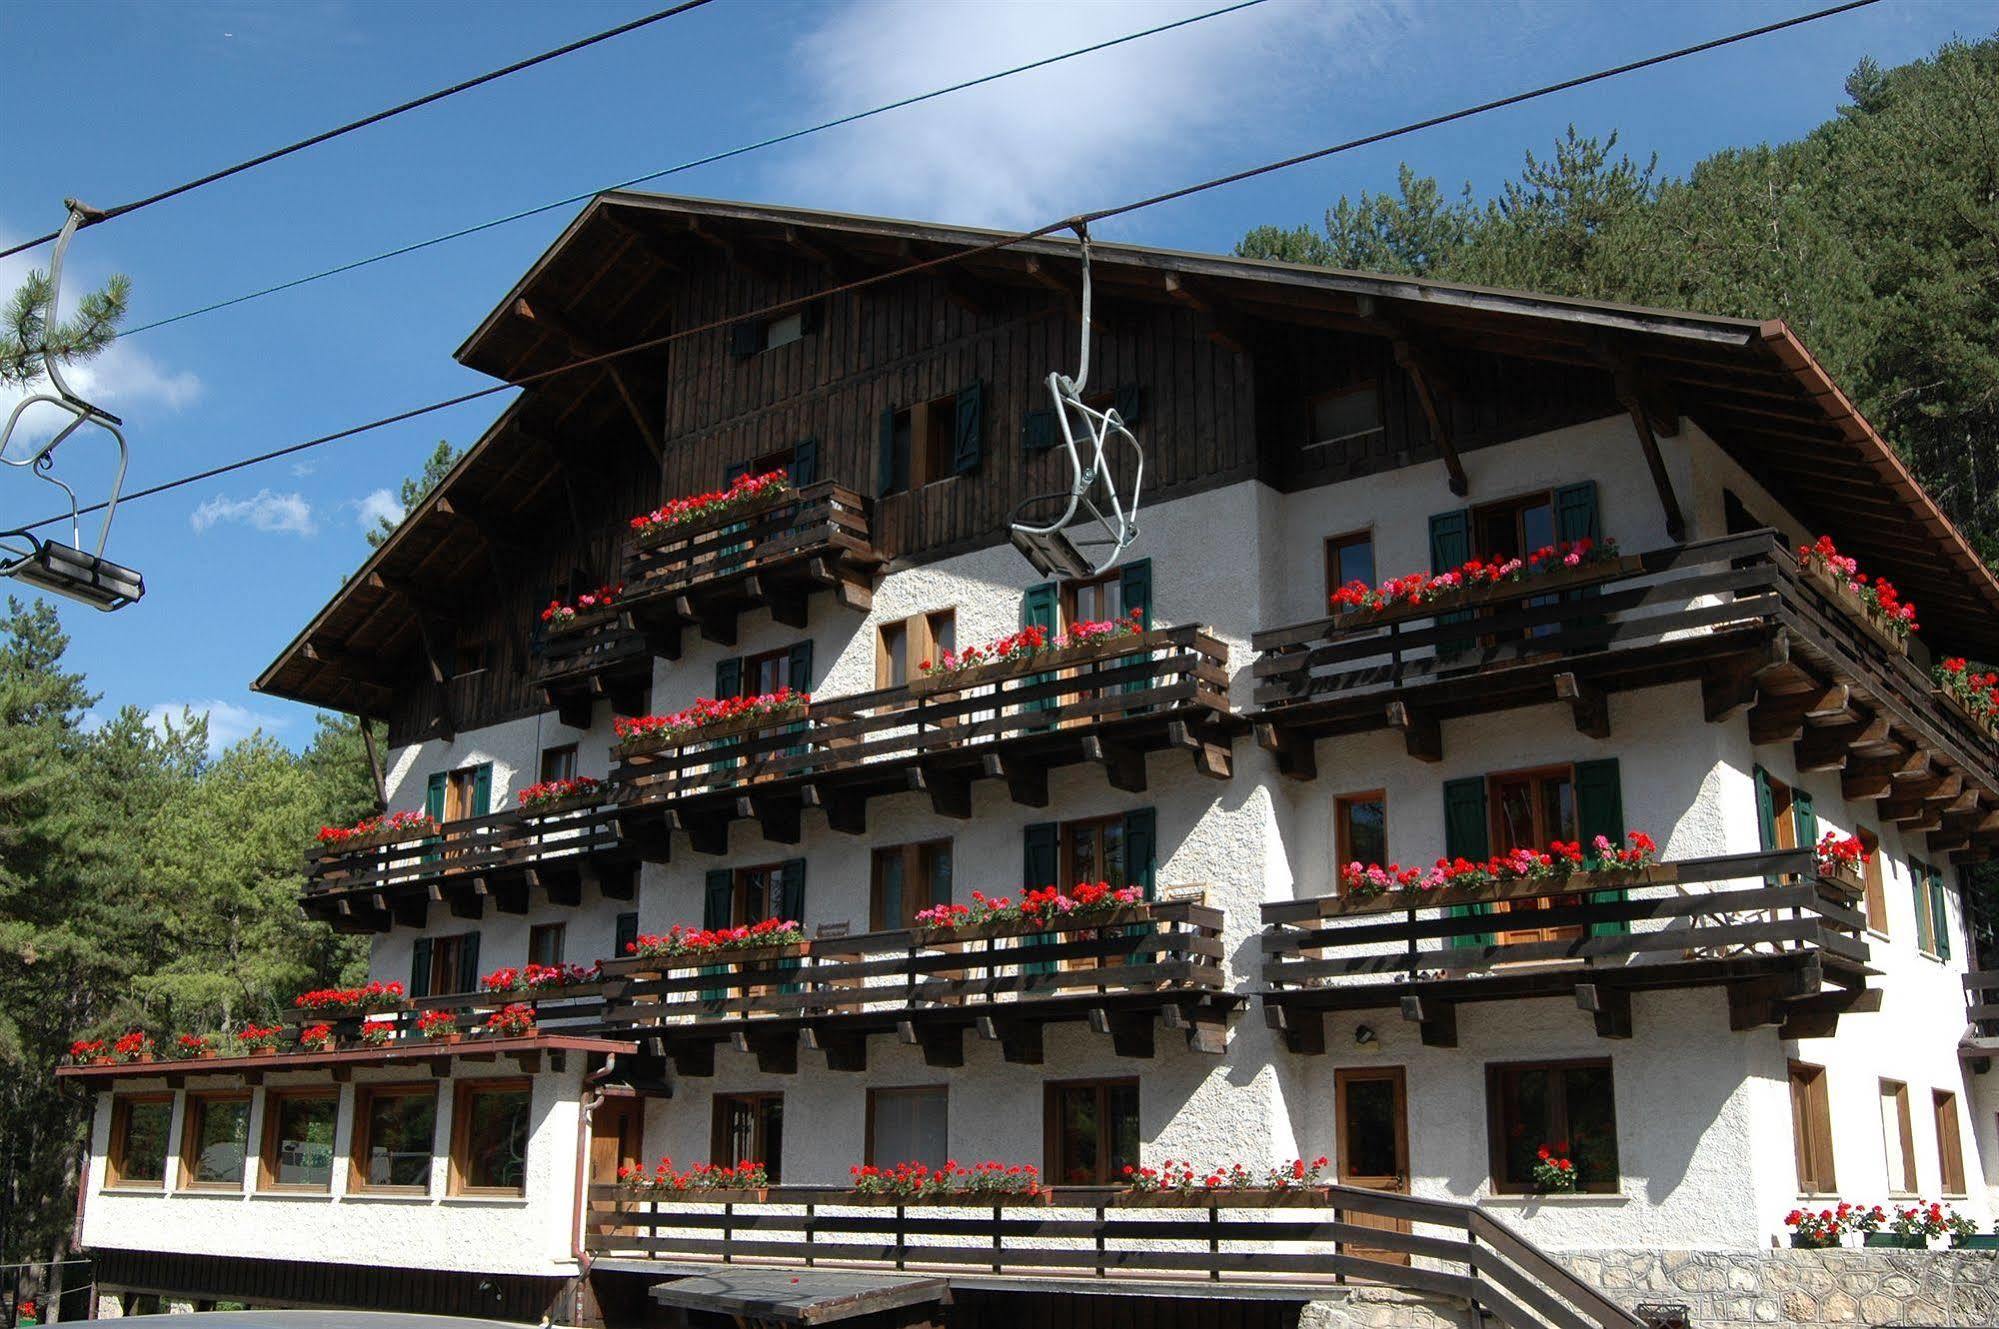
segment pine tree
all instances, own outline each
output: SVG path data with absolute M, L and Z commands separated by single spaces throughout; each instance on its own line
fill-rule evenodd
M 401 484 L 399 492 L 400 513 L 396 518 L 378 517 L 375 525 L 364 533 L 370 547 L 378 547 L 394 533 L 403 518 L 426 498 L 442 481 L 460 456 L 460 451 L 445 440 L 440 440 L 416 476 L 406 477 Z

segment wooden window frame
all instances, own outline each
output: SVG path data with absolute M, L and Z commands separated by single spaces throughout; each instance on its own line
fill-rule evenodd
M 1115 569 L 1094 576 L 1062 580 L 1058 588 L 1057 601 L 1057 631 L 1068 631 L 1080 621 L 1099 621 L 1093 619 L 1085 620 L 1079 607 L 1079 593 L 1086 589 L 1095 589 L 1107 586 L 1116 587 L 1119 591 L 1119 610 L 1110 619 L 1120 619 L 1131 612 L 1122 602 L 1123 577 L 1122 570 Z
M 438 1082 L 407 1081 L 391 1083 L 369 1083 L 356 1086 L 351 1113 L 348 1192 L 387 1195 L 427 1196 L 431 1193 L 437 1172 L 437 1113 L 441 1098 Z M 387 1098 L 419 1098 L 428 1096 L 431 1100 L 433 1113 L 430 1146 L 430 1177 L 423 1186 L 376 1184 L 368 1182 L 365 1167 L 372 1144 L 371 1109 L 375 1100 Z
M 1869 930 L 1884 939 L 1890 938 L 1890 922 L 1887 902 L 1885 864 L 1878 834 L 1864 826 L 1856 827 L 1855 835 L 1869 851 L 1869 857 L 1862 870 L 1864 886 L 1864 910 Z
M 170 1091 L 163 1092 L 114 1095 L 111 1108 L 110 1132 L 106 1156 L 106 1168 L 103 1185 L 107 1189 L 164 1190 L 170 1180 L 174 1159 L 170 1146 L 174 1119 L 174 1094 Z M 161 1143 L 160 1178 L 129 1180 L 124 1176 L 129 1148 L 130 1115 L 134 1106 L 164 1104 L 167 1110 L 167 1129 Z
M 919 841 L 876 847 L 870 854 L 869 931 L 890 931 L 914 926 L 913 915 L 917 910 L 910 887 L 912 883 L 923 879 L 921 870 L 926 862 L 926 852 L 940 847 L 955 854 L 954 837 L 945 836 Z M 890 855 L 901 855 L 904 887 L 903 918 L 898 920 L 887 919 L 885 912 L 883 865 Z M 927 884 L 934 897 L 934 875 Z
M 1896 1125 L 1901 1153 L 1901 1177 L 1888 1176 L 1890 1197 L 1909 1198 L 1919 1194 L 1916 1156 L 1913 1136 L 1912 1109 L 1908 1084 L 1882 1077 L 1879 1081 L 1880 1097 L 1885 1100 L 1892 1099 L 1896 1110 Z M 1885 1155 L 1887 1123 L 1884 1119 L 1883 1126 Z
M 788 678 L 790 666 L 790 647 L 783 647 L 747 655 L 741 658 L 740 669 L 739 695 L 746 697 L 758 695 L 755 679 L 767 666 L 776 665 L 779 678 Z M 780 687 L 789 685 L 780 681 Z
M 907 439 L 890 445 L 907 449 L 895 469 L 904 479 L 904 483 L 889 493 L 912 493 L 955 478 L 953 452 L 956 440 L 956 393 L 909 403 L 893 410 L 892 439 Z
M 1372 526 L 1325 537 L 1323 548 L 1326 594 L 1328 601 L 1334 592 L 1344 583 L 1339 579 L 1338 564 L 1340 551 L 1353 546 L 1364 543 L 1372 547 L 1374 543 L 1374 530 Z
M 1800 1195 L 1807 1197 L 1837 1195 L 1837 1173 L 1832 1136 L 1828 1078 L 1825 1066 L 1790 1059 L 1787 1063 L 1787 1075 L 1793 1115 L 1794 1158 Z M 1800 1110 L 1800 1073 L 1804 1075 L 1803 1106 Z M 1812 1183 L 1821 1183 L 1824 1189 L 1814 1189 Z
M 1966 1198 L 1968 1194 L 1957 1094 L 1952 1090 L 1932 1089 L 1932 1106 L 1939 1165 L 1939 1189 L 1947 1198 Z
M 529 1145 L 532 1137 L 532 1105 L 533 1081 L 531 1077 L 461 1080 L 454 1093 L 451 1138 L 449 1154 L 447 1196 L 525 1198 L 527 1190 L 527 1169 L 526 1145 L 523 1152 L 523 1178 L 521 1187 L 473 1186 L 467 1183 L 472 1115 L 469 1109 L 473 1099 L 482 1095 L 506 1093 L 524 1093 L 529 1097 Z
M 1057 885 L 1066 890 L 1083 883 L 1078 880 L 1073 835 L 1078 829 L 1091 828 L 1101 834 L 1103 830 L 1115 826 L 1121 833 L 1125 824 L 1125 817 L 1122 813 L 1103 816 L 1068 819 L 1058 823 L 1058 870 L 1061 878 Z M 1129 861 L 1125 865 L 1125 881 L 1112 884 L 1118 886 L 1132 885 Z M 1108 874 L 1104 873 L 1091 880 L 1109 880 Z M 1026 885 L 1038 888 L 1041 883 L 1030 883 Z
M 1618 1195 L 1622 1189 L 1624 1160 L 1615 1106 L 1615 1065 L 1610 1057 L 1574 1058 L 1486 1063 L 1486 1119 L 1488 1142 L 1489 1187 L 1493 1195 L 1533 1194 L 1531 1183 L 1512 1182 L 1505 1178 L 1506 1114 L 1501 1111 L 1507 1078 L 1527 1071 L 1560 1071 L 1574 1069 L 1604 1069 L 1612 1076 L 1612 1143 L 1619 1145 L 1615 1175 L 1609 1182 L 1584 1184 L 1578 1175 L 1577 1193 Z M 1568 1115 L 1567 1095 L 1564 1089 L 1555 1126 L 1556 1138 L 1570 1141 L 1572 1158 L 1574 1134 Z
M 574 778 L 578 763 L 579 745 L 573 742 L 542 747 L 536 768 L 541 782 L 562 779 Z M 550 758 L 565 756 L 569 775 L 564 775 L 550 772 Z
M 324 1185 L 277 1181 L 280 1112 L 282 1103 L 294 1100 L 330 1100 L 333 1106 L 332 1120 L 337 1141 L 341 1094 L 339 1084 L 266 1088 L 257 1161 L 256 1190 L 306 1194 L 331 1194 L 335 1167 L 331 1166 Z
M 781 1089 L 713 1094 L 711 1101 L 710 1161 L 716 1165 L 732 1165 L 746 1160 L 761 1163 L 771 1175 L 772 1183 L 776 1182 L 783 1169 L 782 1157 L 772 1161 L 768 1156 L 768 1137 L 767 1122 L 762 1113 L 763 1105 L 774 1100 L 782 1111 L 786 1095 Z M 757 1111 L 752 1152 L 758 1156 L 745 1160 L 730 1158 L 727 1146 L 729 1135 L 726 1123 L 729 1108 L 736 1104 L 752 1104 Z
M 1377 788 L 1334 796 L 1334 824 L 1336 855 L 1334 866 L 1335 884 L 1340 880 L 1340 873 L 1348 863 L 1358 861 L 1351 848 L 1350 811 L 1354 806 L 1369 803 L 1380 803 L 1382 810 L 1382 833 L 1384 852 L 1387 841 L 1386 790 Z
M 907 1160 L 881 1160 L 875 1156 L 875 1133 L 877 1101 L 883 1097 L 905 1097 L 942 1094 L 945 1098 L 947 1158 L 949 1154 L 949 1083 L 919 1085 L 870 1087 L 866 1091 L 864 1114 L 864 1166 L 890 1166 Z
M 1936 943 L 1935 928 L 1935 913 L 1931 898 L 1932 869 L 1929 864 L 1912 857 L 1906 860 L 1911 879 L 1911 897 L 1915 911 L 1915 943 L 1919 955 L 1933 960 L 1940 958 Z
M 781 896 L 784 862 L 771 862 L 737 867 L 731 870 L 731 927 L 747 926 L 762 919 L 749 919 L 746 904 L 747 882 L 754 876 L 776 874 L 778 890 Z M 763 917 L 774 916 L 766 913 Z
M 1523 558 L 1535 548 L 1525 537 L 1520 525 L 1520 513 L 1529 508 L 1543 505 L 1549 509 L 1551 524 L 1557 520 L 1555 488 L 1551 487 L 1530 490 L 1472 505 L 1468 510 L 1468 541 L 1474 558 L 1485 559 L 1497 556 L 1481 540 L 1481 518 L 1502 510 L 1510 510 L 1514 519 L 1514 538 L 1519 545 L 1518 556 Z
M 529 963 L 561 965 L 564 961 L 566 953 L 566 922 L 552 921 L 530 925 L 526 954 Z M 537 939 L 552 934 L 555 939 L 555 954 L 553 960 L 539 960 L 535 959 Z
M 920 665 L 923 660 L 938 661 L 940 630 L 944 620 L 949 619 L 954 641 L 956 609 L 948 606 L 919 612 L 878 623 L 875 636 L 875 688 L 879 690 L 900 686 L 922 676 Z M 903 637 L 904 677 L 900 682 L 894 680 L 890 646 L 891 635 L 899 631 Z
M 252 1091 L 234 1090 L 188 1092 L 185 1097 L 182 1118 L 182 1134 L 179 1160 L 180 1174 L 177 1189 L 226 1193 L 241 1192 L 252 1175 L 250 1149 L 251 1143 L 248 1118 L 253 1112 Z M 207 1111 L 216 1104 L 232 1102 L 244 1103 L 246 1122 L 244 1177 L 236 1181 L 205 1181 L 197 1179 L 200 1128 Z
M 1337 387 L 1309 393 L 1305 401 L 1303 450 L 1327 447 L 1384 432 L 1387 426 L 1387 412 L 1380 379 L 1371 377 Z M 1377 424 L 1368 428 L 1324 439 L 1312 437 L 1317 431 L 1314 423 L 1319 403 L 1347 397 L 1356 397 L 1364 393 L 1372 395 L 1375 400 Z
M 446 773 L 445 788 L 445 804 L 441 820 L 445 825 L 471 819 L 478 815 L 466 810 L 470 808 L 476 796 L 479 771 L 490 763 L 476 763 L 450 770 Z M 455 801 L 460 802 L 461 810 L 454 813 L 451 808 Z
M 1142 1110 L 1143 1092 L 1141 1078 L 1137 1076 L 1067 1078 L 1044 1082 L 1044 1155 L 1042 1175 L 1045 1184 L 1058 1185 L 1068 1184 L 1061 1174 L 1061 1136 L 1059 1096 L 1066 1091 L 1087 1088 L 1094 1090 L 1097 1098 L 1097 1120 L 1101 1132 L 1109 1121 L 1109 1098 L 1111 1090 L 1129 1087 L 1137 1091 Z M 1107 1176 L 1100 1184 L 1118 1184 L 1122 1178 L 1109 1176 L 1110 1158 L 1105 1139 L 1099 1139 L 1100 1163 Z
M 460 995 L 465 991 L 456 986 L 462 964 L 461 958 L 466 939 L 471 932 L 455 932 L 442 934 L 430 934 L 431 956 L 429 975 L 431 991 L 426 993 L 412 993 L 411 997 L 449 996 Z M 449 948 L 450 963 L 446 965 L 440 963 L 440 946 Z M 440 976 L 448 974 L 449 989 L 439 990 Z

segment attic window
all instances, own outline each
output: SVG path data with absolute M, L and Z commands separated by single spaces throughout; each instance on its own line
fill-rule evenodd
M 1308 447 L 1323 447 L 1379 431 L 1385 426 L 1379 386 L 1371 380 L 1363 383 L 1320 394 L 1311 399 Z
M 748 359 L 767 351 L 797 342 L 819 330 L 822 310 L 820 304 L 814 303 L 768 319 L 744 321 L 733 326 L 731 333 L 731 350 L 736 359 Z

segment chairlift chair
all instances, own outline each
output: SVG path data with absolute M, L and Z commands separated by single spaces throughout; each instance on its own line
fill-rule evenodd
M 1070 488 L 1033 497 L 1016 506 L 1010 524 L 1011 540 L 1041 575 L 1057 579 L 1093 577 L 1109 570 L 1138 536 L 1137 514 L 1144 473 L 1144 452 L 1114 406 L 1099 410 L 1081 399 L 1089 372 L 1092 292 L 1090 242 L 1086 226 L 1077 225 L 1081 268 L 1081 353 L 1078 373 L 1073 377 L 1052 371 L 1046 381 L 1061 431 L 1061 446 L 1070 464 Z M 1110 461 L 1127 450 L 1133 463 L 1129 494 L 1120 494 Z M 1046 511 L 1060 503 L 1061 514 L 1052 521 L 1033 520 L 1029 514 Z
M 122 489 L 129 455 L 120 419 L 83 399 L 64 379 L 59 360 L 44 342 L 42 357 L 51 390 L 31 393 L 15 406 L 0 433 L 0 464 L 26 469 L 63 492 L 69 503 L 71 541 L 66 545 L 39 537 L 29 530 L 0 531 L 0 574 L 108 612 L 137 601 L 145 593 L 141 574 L 102 557 Z M 74 489 L 54 474 L 56 449 L 88 424 L 108 433 L 117 445 L 118 463 L 94 549 L 84 550 L 80 527 L 80 509 Z M 51 437 L 21 458 L 8 457 L 7 449 L 25 411 L 43 403 L 70 417 Z M 70 212 L 55 245 L 50 266 L 49 299 L 43 325 L 45 329 L 58 323 L 63 261 L 78 224 L 98 214 L 73 199 L 65 201 Z

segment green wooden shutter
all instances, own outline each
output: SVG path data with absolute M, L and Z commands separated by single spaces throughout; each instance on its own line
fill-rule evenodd
M 813 641 L 809 638 L 793 644 L 788 651 L 788 685 L 794 692 L 809 693 L 811 689 L 813 664 Z
M 710 930 L 729 927 L 733 922 L 733 873 L 729 868 L 707 870 L 703 900 L 703 928 Z M 720 1001 L 727 996 L 726 988 L 705 989 L 700 992 L 700 1000 L 704 1002 Z M 708 966 L 699 971 L 704 975 L 722 973 L 725 966 Z
M 1022 446 L 1027 453 L 1045 452 L 1057 446 L 1060 441 L 1059 425 L 1054 411 L 1047 409 L 1025 411 L 1022 417 Z
M 1125 843 L 1127 885 L 1140 885 L 1145 900 L 1152 901 L 1156 896 L 1158 868 L 1156 808 L 1146 807 L 1128 811 L 1125 815 L 1123 827 Z
M 881 927 L 887 931 L 901 927 L 904 907 L 904 857 L 901 849 L 888 852 L 882 859 L 881 898 Z
M 1057 631 L 1058 608 L 1056 587 L 1052 582 L 1029 586 L 1023 593 L 1020 614 L 1021 627 L 1039 626 L 1045 629 L 1052 641 Z M 1056 706 L 1056 698 L 1050 697 L 1025 703 L 1021 709 L 1032 711 L 1050 710 Z M 1029 681 L 1030 686 L 1055 678 L 1053 674 L 1034 675 Z
M 457 979 L 457 991 L 465 993 L 475 992 L 479 989 L 480 945 L 480 932 L 475 931 L 464 934 L 459 951 L 459 961 Z
M 715 672 L 715 700 L 724 700 L 736 697 L 742 692 L 742 659 L 738 657 L 727 657 L 717 661 Z
M 1471 558 L 1470 514 L 1467 508 L 1432 515 L 1429 519 L 1429 535 L 1432 573 L 1440 573 L 1459 567 Z M 1439 659 L 1448 659 L 1463 653 L 1473 643 L 1467 639 L 1440 642 L 1437 651 Z M 1461 611 L 1437 616 L 1440 624 L 1466 621 L 1474 616 L 1473 611 Z
M 1138 423 L 1142 416 L 1144 400 L 1144 388 L 1140 385 L 1132 384 L 1118 387 L 1114 394 L 1113 408 L 1126 426 L 1132 426 Z
M 1149 558 L 1133 561 L 1123 566 L 1120 579 L 1121 598 L 1126 614 L 1135 609 L 1140 611 L 1142 625 L 1148 628 L 1152 625 L 1152 570 Z
M 448 772 L 437 772 L 429 776 L 426 789 L 425 810 L 431 818 L 441 824 L 444 819 L 447 798 Z
M 1485 779 L 1480 775 L 1445 782 L 1443 789 L 1445 812 L 1445 857 L 1481 861 L 1490 856 Z M 1466 934 L 1451 938 L 1449 945 L 1461 948 L 1491 946 L 1492 934 Z M 1455 917 L 1483 915 L 1493 912 L 1488 904 L 1452 905 L 1448 914 Z
M 1812 795 L 1802 788 L 1792 788 L 1793 814 L 1797 844 L 1801 847 L 1815 847 L 1818 841 L 1818 824 Z
M 806 913 L 806 859 L 799 858 L 785 861 L 780 868 L 780 913 L 783 921 L 796 922 L 803 926 Z M 780 962 L 779 968 L 788 971 L 800 969 L 801 961 L 796 958 Z M 800 991 L 801 985 L 794 982 L 783 984 L 780 990 L 788 993 Z
M 491 811 L 493 768 L 491 763 L 484 763 L 476 769 L 474 777 L 473 805 L 472 816 L 479 817 L 488 815 Z
M 800 439 L 794 446 L 792 459 L 788 468 L 790 481 L 794 488 L 802 488 L 817 482 L 818 478 L 820 446 L 818 438 Z
M 1946 893 L 1942 873 L 1933 867 L 1929 873 L 1929 896 L 1934 952 L 1940 959 L 1949 960 L 1952 954 Z
M 613 958 L 624 958 L 630 955 L 635 947 L 638 933 L 638 913 L 633 911 L 619 913 L 616 917 L 614 927 Z
M 1023 871 L 1021 891 L 1059 884 L 1060 875 L 1059 826 L 1056 822 L 1027 824 L 1023 829 Z M 1052 961 L 1022 964 L 1022 973 L 1028 975 L 1042 975 L 1055 972 L 1056 966 Z M 1053 944 L 1054 937 L 1040 933 L 1019 938 L 1022 948 Z
M 1587 847 L 1600 835 L 1614 847 L 1622 846 L 1625 831 L 1619 763 L 1615 758 L 1578 762 L 1575 768 L 1575 792 L 1579 835 Z M 1618 920 L 1590 925 L 1590 936 L 1620 935 L 1629 932 L 1628 921 Z M 1588 899 L 1598 902 L 1617 901 L 1628 898 L 1625 889 L 1592 892 Z
M 1596 484 L 1593 480 L 1557 488 L 1553 494 L 1555 526 L 1557 539 L 1564 542 L 1583 539 L 1602 540 Z
M 889 409 L 882 412 L 879 420 L 877 471 L 877 492 L 879 496 L 886 496 L 899 490 L 900 470 L 896 454 L 895 433 L 895 410 Z
M 954 474 L 964 475 L 978 469 L 983 459 L 984 384 L 980 379 L 962 388 L 955 396 L 955 425 L 952 468 Z
M 947 843 L 938 851 L 933 860 L 933 876 L 931 884 L 931 904 L 939 904 L 951 902 L 953 892 L 953 846 Z
M 429 937 L 419 937 L 413 942 L 411 974 L 408 996 L 415 998 L 428 995 L 430 986 L 433 939 Z
M 1756 799 L 1760 850 L 1767 852 L 1777 849 L 1777 828 L 1774 797 L 1770 775 L 1765 768 L 1755 765 L 1752 775 Z M 1765 874 L 1766 885 L 1777 885 L 1782 883 L 1782 874 Z

